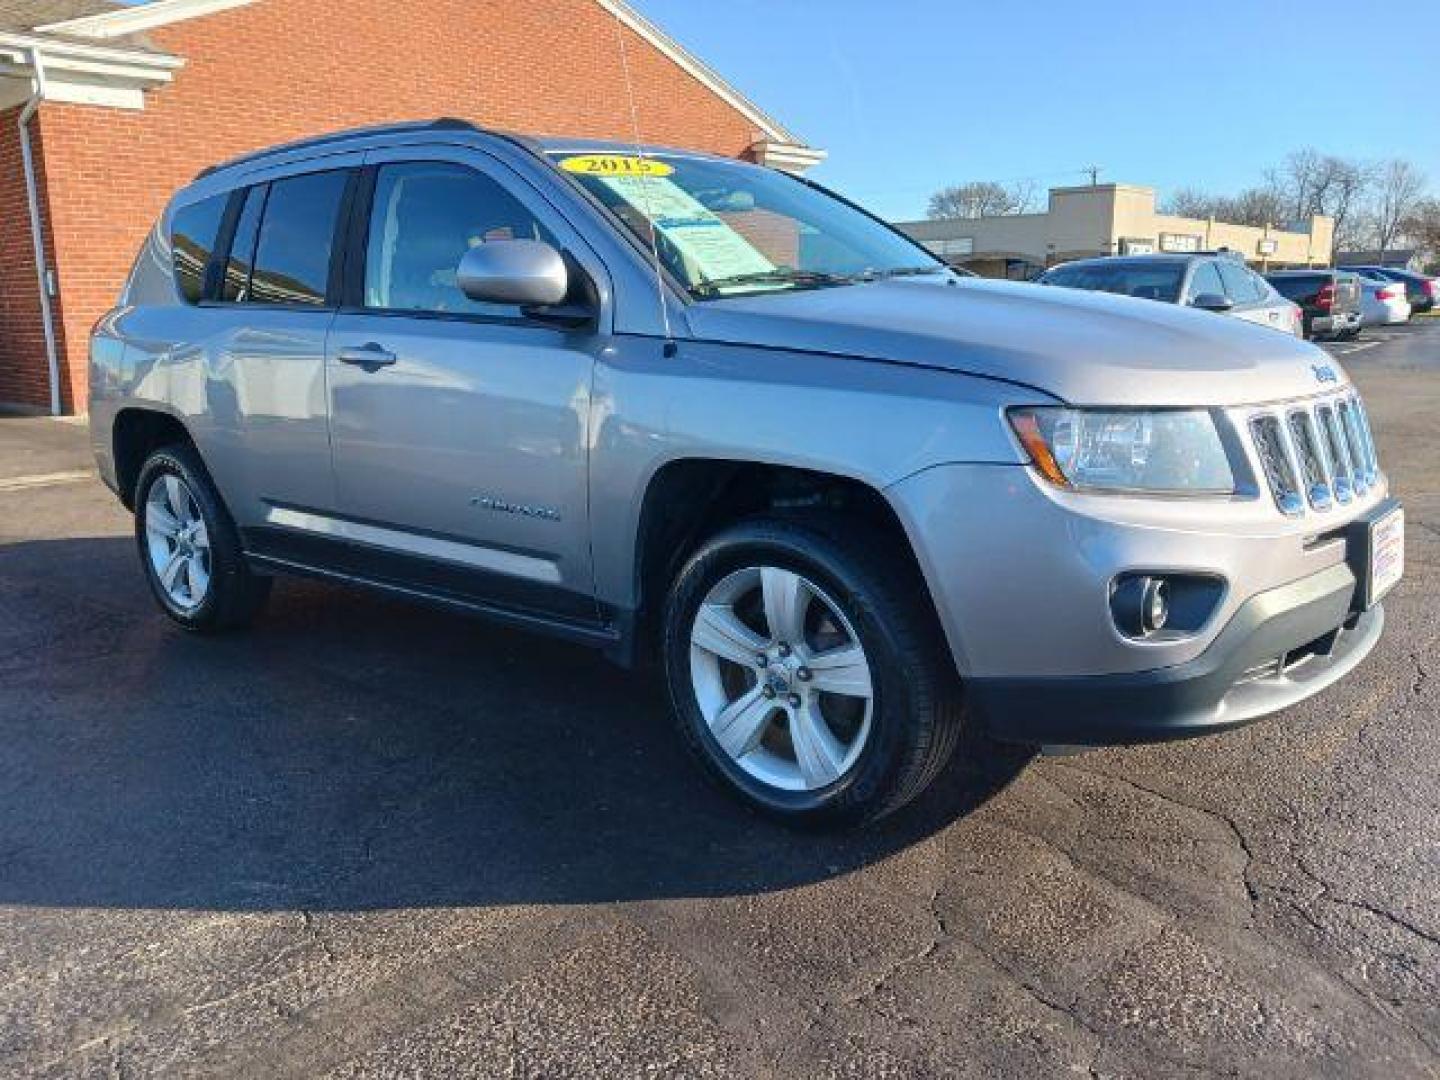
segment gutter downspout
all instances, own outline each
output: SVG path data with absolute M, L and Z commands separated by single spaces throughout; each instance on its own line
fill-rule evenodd
M 46 96 L 46 84 L 42 55 L 37 47 L 29 50 L 34 73 L 34 91 L 22 109 L 17 123 L 21 145 L 31 232 L 34 252 L 48 367 L 51 415 L 58 416 L 62 413 L 59 361 L 49 286 L 49 273 L 46 259 L 37 183 L 30 135 L 29 122 Z

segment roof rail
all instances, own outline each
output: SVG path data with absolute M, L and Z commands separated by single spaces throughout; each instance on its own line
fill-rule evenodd
M 413 132 L 467 130 L 480 131 L 479 127 L 469 121 L 452 117 L 442 117 L 433 120 L 400 122 L 358 127 L 292 141 L 238 156 L 203 168 L 196 176 L 197 180 L 232 167 L 295 151 L 325 146 L 329 144 L 359 137 Z

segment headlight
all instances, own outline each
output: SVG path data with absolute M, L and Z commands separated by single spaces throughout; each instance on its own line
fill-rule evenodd
M 1008 414 L 1012 427 L 1038 470 L 1051 482 L 1066 488 L 1157 493 L 1200 494 L 1232 494 L 1237 486 L 1215 419 L 1206 410 L 1108 410 L 1038 407 L 1013 409 Z

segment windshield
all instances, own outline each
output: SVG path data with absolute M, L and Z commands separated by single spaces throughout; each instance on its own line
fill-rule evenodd
M 1085 290 L 1106 292 L 1173 303 L 1178 300 L 1184 265 L 1177 262 L 1146 264 L 1097 263 L 1075 264 L 1057 267 L 1047 272 L 1041 279 L 1041 283 Z
M 636 155 L 551 151 L 554 162 L 604 204 L 648 250 L 653 238 L 665 268 L 696 298 L 704 300 L 753 293 L 836 286 L 906 275 L 950 275 L 946 266 L 919 247 L 854 208 L 787 175 L 748 164 L 668 154 Z

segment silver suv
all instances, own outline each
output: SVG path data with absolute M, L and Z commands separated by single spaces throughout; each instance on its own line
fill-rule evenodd
M 1401 573 L 1403 517 L 1378 466 L 1362 402 L 1338 364 L 1310 345 L 1248 324 L 1130 298 L 963 278 L 861 209 L 800 178 L 701 153 L 505 136 L 442 120 L 348 133 L 281 147 L 211 168 L 175 197 L 140 253 L 121 300 L 93 332 L 90 413 L 102 476 L 134 513 L 140 558 L 161 608 L 185 628 L 214 632 L 250 621 L 280 571 L 355 583 L 596 645 L 626 664 L 658 655 L 681 735 L 707 770 L 754 806 L 789 821 L 855 823 L 896 809 L 932 782 L 967 724 L 1009 742 L 1070 745 L 1142 742 L 1220 731 L 1284 707 L 1343 677 L 1371 650 L 1382 629 L 1380 599 Z

